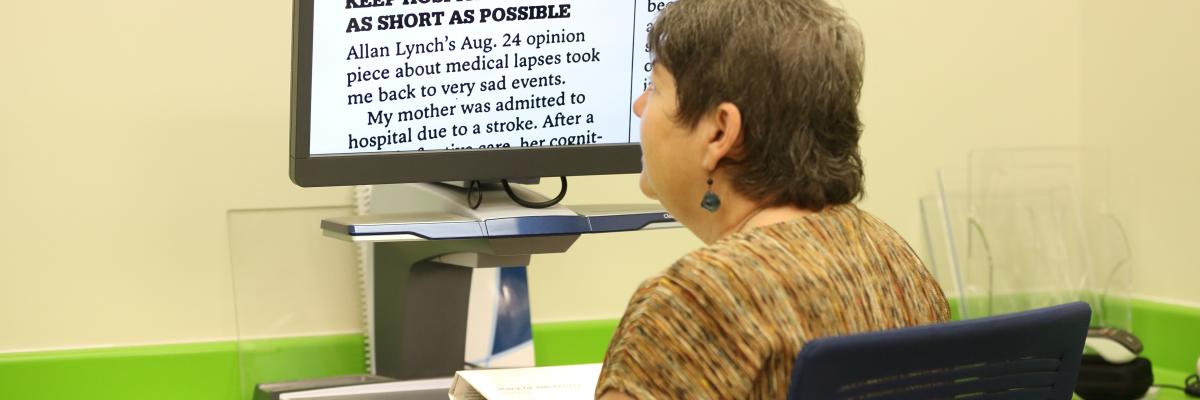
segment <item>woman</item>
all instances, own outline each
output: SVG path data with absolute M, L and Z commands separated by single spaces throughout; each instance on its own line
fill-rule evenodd
M 947 321 L 949 312 L 943 293 L 904 240 L 887 225 L 852 204 L 862 193 L 863 173 L 857 144 L 862 128 L 856 111 L 862 82 L 863 58 L 860 32 L 842 12 L 820 0 L 680 0 L 663 10 L 648 36 L 655 63 L 651 85 L 632 106 L 641 119 L 644 166 L 640 183 L 643 193 L 655 199 L 707 245 L 682 257 L 666 271 L 645 281 L 634 294 L 609 349 L 596 392 L 601 399 L 702 399 L 785 398 L 794 359 L 806 341 L 821 337 Z

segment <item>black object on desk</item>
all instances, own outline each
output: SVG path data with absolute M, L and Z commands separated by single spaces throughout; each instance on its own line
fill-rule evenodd
M 1141 356 L 1126 364 L 1111 364 L 1098 355 L 1085 355 L 1082 361 L 1075 393 L 1086 400 L 1129 400 L 1141 398 L 1149 390 L 1154 380 L 1151 361 Z
M 389 378 L 370 375 L 358 375 L 352 376 L 335 377 L 322 379 L 274 383 L 257 385 L 253 400 L 279 400 L 281 395 L 287 393 L 319 389 L 359 385 L 375 383 L 390 382 L 395 380 Z

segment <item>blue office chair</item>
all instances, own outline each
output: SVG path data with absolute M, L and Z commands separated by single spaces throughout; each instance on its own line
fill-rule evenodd
M 1083 346 L 1090 320 L 1091 308 L 1085 303 L 1072 303 L 1025 312 L 972 320 L 813 340 L 805 345 L 797 358 L 788 395 L 788 400 L 865 399 L 929 399 L 952 398 L 988 399 L 1071 399 L 1081 361 Z

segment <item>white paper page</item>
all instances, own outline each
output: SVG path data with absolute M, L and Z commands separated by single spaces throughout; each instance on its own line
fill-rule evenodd
M 487 400 L 517 400 L 554 399 L 558 400 L 593 399 L 602 364 L 585 364 L 557 367 L 459 371 L 457 379 L 468 383 Z

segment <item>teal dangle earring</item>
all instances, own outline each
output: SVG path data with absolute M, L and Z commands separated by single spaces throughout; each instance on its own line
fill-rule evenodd
M 721 200 L 712 190 L 713 180 L 710 176 L 707 181 L 708 189 L 704 195 L 700 204 L 700 206 L 711 213 L 715 213 L 721 207 Z

